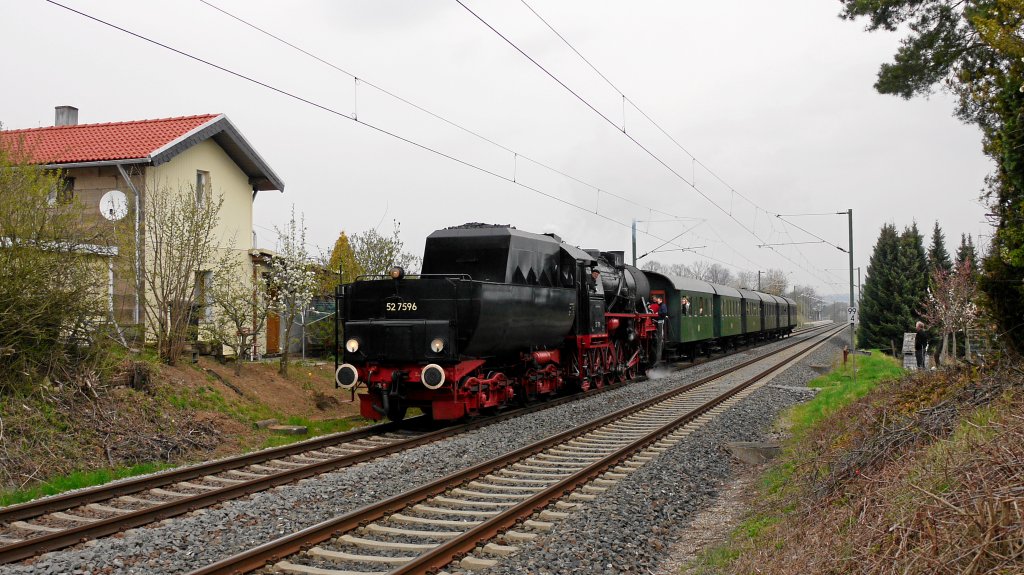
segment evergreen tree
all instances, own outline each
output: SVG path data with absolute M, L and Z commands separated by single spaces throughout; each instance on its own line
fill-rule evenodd
M 930 277 L 927 254 L 924 247 L 923 240 L 915 221 L 910 228 L 905 228 L 901 236 L 900 271 L 904 276 L 905 284 L 904 289 L 897 294 L 903 298 L 903 302 L 912 315 L 916 315 L 922 308 L 927 299 Z M 916 319 L 907 326 L 907 331 L 911 331 Z
M 952 265 L 949 254 L 945 246 L 945 237 L 937 220 L 933 229 L 932 238 L 927 257 L 929 274 L 937 270 L 942 270 L 949 273 L 952 269 Z
M 904 296 L 908 286 L 908 274 L 904 273 L 903 241 L 897 233 L 894 224 L 885 224 L 882 228 L 870 259 L 860 305 L 860 315 L 859 346 L 898 351 L 902 344 L 903 335 L 913 323 L 912 309 L 907 306 Z
M 354 282 L 356 277 L 362 273 L 362 271 L 357 262 L 355 254 L 347 235 L 344 231 L 341 231 L 334 245 L 327 265 L 334 283 L 330 286 L 330 290 L 325 291 L 324 293 L 333 293 L 333 287 L 340 283 L 345 284 Z M 336 274 L 340 271 L 340 276 Z
M 979 265 L 977 256 L 972 237 L 967 234 L 962 234 L 961 239 L 961 243 L 956 252 L 956 268 L 959 269 L 965 260 L 969 261 L 973 273 L 976 277 L 979 271 Z

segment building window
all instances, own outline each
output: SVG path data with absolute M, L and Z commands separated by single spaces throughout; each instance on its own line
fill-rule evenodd
M 209 196 L 210 184 L 210 175 L 208 171 L 196 171 L 196 178 L 195 190 L 196 204 L 201 207 L 205 206 Z
M 50 191 L 47 198 L 49 205 L 54 205 L 58 203 L 66 204 L 71 202 L 74 197 L 74 193 L 75 177 L 65 177 Z
M 208 321 L 213 319 L 213 315 L 214 305 L 211 297 L 212 275 L 212 271 L 200 271 L 196 273 L 196 280 L 194 288 L 194 304 L 197 308 L 197 317 Z

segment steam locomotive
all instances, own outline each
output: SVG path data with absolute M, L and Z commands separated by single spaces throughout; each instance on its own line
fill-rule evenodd
M 534 234 L 503 225 L 467 224 L 433 232 L 426 240 L 421 274 L 408 274 L 397 266 L 385 276 L 361 277 L 336 291 L 337 327 L 344 344 L 335 365 L 336 386 L 350 391 L 363 384 L 366 390 L 359 395 L 361 415 L 371 419 L 403 420 L 409 406 L 418 408 L 436 420 L 455 420 L 551 396 L 567 390 L 585 390 L 635 378 L 664 355 L 689 355 L 746 340 L 787 335 L 795 323 L 795 308 L 772 299 L 770 307 L 756 293 L 746 300 L 739 291 L 717 294 L 715 285 L 645 272 L 624 263 L 624 252 L 578 249 L 553 234 Z M 662 296 L 671 311 L 667 320 L 659 323 L 657 314 L 647 311 L 651 293 Z

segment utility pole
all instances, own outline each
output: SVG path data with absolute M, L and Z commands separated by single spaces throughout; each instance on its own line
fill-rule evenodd
M 633 267 L 636 267 L 637 261 L 636 236 L 637 229 L 636 226 L 637 222 L 634 217 L 632 220 L 632 263 Z
M 849 241 L 849 251 L 850 295 L 850 308 L 856 311 L 856 302 L 854 292 L 854 246 L 853 244 L 852 209 L 848 209 Z M 855 333 L 855 313 L 849 318 L 850 325 L 852 361 L 853 379 L 856 383 L 856 356 Z
M 757 273 L 758 275 L 758 290 L 759 292 L 762 290 L 761 283 L 761 276 L 763 272 L 760 270 L 759 269 Z

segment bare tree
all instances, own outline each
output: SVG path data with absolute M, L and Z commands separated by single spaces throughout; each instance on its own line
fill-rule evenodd
M 290 345 L 294 341 L 293 330 L 296 318 L 306 311 L 313 297 L 317 282 L 317 274 L 314 269 L 306 245 L 306 229 L 303 217 L 297 222 L 293 206 L 290 220 L 283 229 L 277 229 L 279 247 L 277 256 L 270 260 L 270 269 L 268 275 L 270 290 L 274 295 L 275 308 L 285 325 L 285 334 L 278 372 L 287 377 Z
M 411 253 L 403 252 L 404 245 L 400 237 L 400 224 L 394 220 L 394 227 L 391 236 L 384 236 L 375 229 L 371 229 L 355 235 L 351 239 L 351 244 L 355 257 L 357 267 L 362 273 L 372 275 L 386 275 L 392 266 L 397 265 L 412 273 L 417 272 L 421 263 L 419 257 Z
M 712 262 L 705 260 L 696 260 L 690 267 L 691 277 L 703 281 L 710 281 L 709 277 L 711 273 Z
M 649 260 L 643 264 L 641 269 L 645 271 L 649 271 L 657 273 L 663 273 L 666 271 L 665 267 L 659 262 L 655 260 Z
M 788 275 L 782 269 L 768 269 L 764 274 L 761 291 L 769 294 L 781 296 L 785 292 L 788 285 Z
M 756 289 L 757 285 L 757 273 L 743 269 L 743 271 L 738 271 L 730 285 L 738 289 L 745 289 L 749 290 Z
M 724 285 L 728 285 L 732 280 L 732 273 L 729 269 L 722 265 L 717 263 L 711 263 L 706 274 L 709 282 Z
M 923 318 L 930 325 L 939 327 L 942 333 L 943 341 L 942 354 L 948 359 L 950 351 L 946 346 L 947 337 L 952 337 L 952 353 L 955 360 L 956 352 L 956 331 L 966 330 L 972 327 L 978 316 L 978 309 L 974 302 L 977 290 L 973 272 L 970 262 L 965 260 L 950 272 L 940 268 L 933 270 L 931 285 L 924 308 Z
M 243 356 L 260 334 L 264 331 L 269 311 L 277 303 L 268 293 L 266 282 L 261 278 L 246 279 L 243 274 L 239 274 L 237 263 L 230 258 L 224 258 L 217 267 L 213 274 L 212 282 L 208 290 L 208 299 L 216 308 L 209 323 L 204 326 L 217 344 L 227 346 L 235 353 L 235 361 L 234 372 L 236 376 L 241 374 Z
M 202 275 L 213 265 L 218 243 L 214 232 L 218 223 L 223 197 L 212 198 L 207 190 L 198 195 L 193 185 L 185 189 L 172 190 L 162 187 L 147 191 L 144 221 L 144 235 L 145 254 L 141 271 L 147 295 L 143 300 L 147 327 L 156 337 L 158 350 L 161 360 L 173 366 L 187 343 L 195 306 L 197 293 L 204 287 Z
M 684 264 L 671 264 L 667 269 L 667 273 L 671 275 L 682 277 L 691 277 L 692 273 L 689 267 Z

